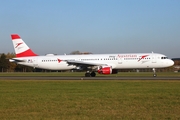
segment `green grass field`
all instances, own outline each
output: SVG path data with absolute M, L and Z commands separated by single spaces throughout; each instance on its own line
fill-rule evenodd
M 0 73 L 0 76 L 82 76 L 84 77 L 85 72 L 11 72 L 7 73 L 9 72 L 3 72 L 5 73 Z M 142 76 L 148 76 L 150 77 L 154 74 L 151 72 L 120 72 L 117 74 L 113 74 L 107 75 L 97 74 L 97 76 L 106 76 L 104 77 L 108 76 L 106 77 L 113 76 L 123 76 L 121 77 L 128 76 L 135 76 L 133 77 Z M 164 76 L 173 77 L 180 77 L 180 72 L 177 73 L 173 72 L 157 72 L 157 75 L 160 77 L 166 77 Z
M 38 80 L 0 80 L 0 118 L 3 120 L 10 120 L 14 119 L 21 120 L 33 119 L 37 120 L 41 119 L 76 120 L 108 120 L 115 119 L 113 120 L 122 119 L 152 119 L 156 120 L 163 119 L 180 119 L 180 81 L 168 80 L 159 80 L 155 81 L 145 80 L 137 80 L 129 81 L 131 80 L 118 81 L 114 80 L 104 81 L 87 80 L 71 81 L 70 80 L 66 81 Z

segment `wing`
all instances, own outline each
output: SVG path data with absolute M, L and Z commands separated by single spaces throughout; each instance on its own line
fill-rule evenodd
M 105 65 L 107 64 L 96 63 L 90 62 L 78 61 L 74 61 L 64 60 L 70 65 L 83 66 L 89 67 L 90 66 L 100 66 Z
M 67 62 L 67 64 L 72 65 L 74 65 L 78 67 L 85 68 L 91 67 L 104 66 L 111 66 L 112 68 L 116 68 L 116 65 L 112 63 L 105 63 L 91 62 L 82 61 L 72 60 L 63 60 Z

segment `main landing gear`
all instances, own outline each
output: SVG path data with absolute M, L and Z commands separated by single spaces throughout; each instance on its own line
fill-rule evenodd
M 95 77 L 96 75 L 97 74 L 93 71 L 89 72 L 88 70 L 85 74 L 85 77 Z
M 157 76 L 155 68 L 151 69 L 153 70 L 153 77 L 156 77 Z

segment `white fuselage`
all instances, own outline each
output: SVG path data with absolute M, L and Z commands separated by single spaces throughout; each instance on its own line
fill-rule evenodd
M 99 66 L 104 65 L 111 66 L 113 70 L 114 69 L 125 69 L 144 68 L 162 68 L 171 66 L 175 63 L 172 60 L 168 59 L 165 55 L 161 54 L 153 53 L 134 53 L 130 54 L 99 54 L 79 55 L 52 55 L 42 56 L 22 57 L 14 58 L 14 60 L 22 60 L 19 62 L 16 61 L 16 63 L 37 68 L 52 70 L 66 70 L 73 69 L 77 67 L 75 64 L 68 64 L 67 61 L 77 62 L 83 64 L 92 65 L 96 66 L 95 65 Z

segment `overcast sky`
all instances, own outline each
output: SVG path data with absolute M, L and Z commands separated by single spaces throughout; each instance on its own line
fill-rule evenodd
M 180 57 L 180 0 L 0 0 L 0 53 L 14 52 L 13 46 L 11 41 L 10 34 L 15 33 L 19 34 L 21 37 L 36 54 L 43 55 L 48 53 L 63 54 L 69 54 L 70 52 L 78 50 L 82 52 L 103 53 L 132 53 L 155 52 L 167 55 L 169 58 Z

